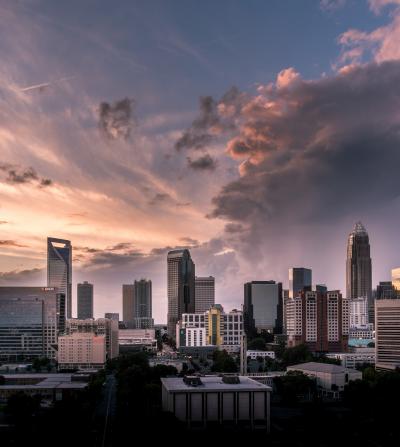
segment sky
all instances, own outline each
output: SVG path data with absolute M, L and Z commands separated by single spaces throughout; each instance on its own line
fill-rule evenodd
M 241 306 L 245 281 L 274 279 L 288 286 L 288 267 L 299 266 L 313 268 L 313 282 L 344 291 L 346 240 L 356 221 L 362 220 L 370 235 L 374 285 L 390 278 L 390 269 L 400 265 L 400 175 L 400 0 L 245 0 L 182 0 L 116 1 L 72 0 L 64 3 L 47 0 L 0 0 L 0 285 L 46 285 L 46 237 L 69 239 L 73 245 L 74 314 L 77 282 L 94 282 L 95 316 L 122 310 L 122 284 L 144 277 L 153 281 L 153 312 L 156 322 L 167 322 L 166 255 L 171 248 L 189 247 L 198 276 L 216 276 L 216 300 L 229 310 Z

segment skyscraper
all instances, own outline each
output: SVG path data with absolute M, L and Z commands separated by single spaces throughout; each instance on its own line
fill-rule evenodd
M 400 352 L 399 348 L 400 344 L 400 299 L 383 299 L 375 301 L 375 321 L 376 353 L 376 369 L 395 369 L 400 367 Z
M 364 297 L 368 299 L 369 308 L 373 307 L 372 296 L 372 267 L 370 253 L 369 235 L 361 222 L 357 222 L 352 232 L 349 234 L 347 248 L 346 275 L 346 294 L 348 299 L 352 299 Z
M 64 293 L 66 301 L 66 318 L 72 318 L 72 250 L 71 241 L 48 237 L 47 240 L 47 283 L 48 287 L 56 287 L 60 293 Z
M 146 329 L 154 327 L 154 321 L 152 317 L 152 284 L 151 280 L 142 279 L 134 281 L 134 311 L 133 315 L 134 329 Z
M 195 313 L 201 313 L 205 312 L 211 308 L 215 303 L 215 279 L 212 275 L 208 277 L 195 277 Z
M 122 320 L 127 328 L 133 329 L 133 325 L 134 303 L 134 284 L 124 284 L 122 287 L 123 311 Z
M 57 337 L 65 328 L 65 295 L 52 287 L 0 287 L 0 360 L 18 362 L 16 361 L 30 360 L 36 357 L 45 357 L 54 359 L 56 355 Z
M 394 289 L 395 295 L 395 297 L 400 297 L 400 268 L 394 268 L 396 269 L 392 269 L 391 273 L 392 279 L 392 285 Z
M 169 252 L 167 257 L 168 279 L 168 334 L 175 339 L 175 334 L 176 324 L 181 317 L 183 313 L 195 313 L 195 265 L 191 258 L 189 250 L 184 249 L 182 250 L 174 250 Z
M 93 318 L 93 284 L 91 284 L 84 280 L 84 283 L 77 283 L 77 315 L 78 319 L 82 319 Z
M 274 281 L 253 281 L 244 284 L 244 318 L 245 330 L 248 335 L 252 334 L 256 331 L 267 331 L 272 333 L 281 334 L 283 329 L 283 307 L 282 284 Z
M 289 298 L 295 298 L 299 292 L 306 291 L 311 291 L 312 285 L 312 270 L 307 268 L 296 267 L 289 269 Z

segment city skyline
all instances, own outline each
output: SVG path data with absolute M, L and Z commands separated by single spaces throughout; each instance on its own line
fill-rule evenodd
M 119 8 L 101 0 L 95 10 L 74 0 L 67 6 L 44 1 L 3 2 L 0 7 L 2 67 L 0 75 L 0 285 L 42 286 L 46 284 L 45 238 L 50 234 L 73 242 L 73 312 L 76 316 L 76 284 L 87 280 L 96 286 L 95 316 L 121 311 L 120 287 L 132 278 L 149 277 L 153 283 L 153 312 L 156 322 L 164 322 L 167 311 L 165 256 L 171 249 L 188 248 L 197 265 L 197 276 L 215 275 L 218 301 L 228 309 L 240 306 L 244 282 L 273 279 L 287 287 L 287 270 L 294 266 L 311 267 L 315 283 L 327 283 L 329 289 L 345 290 L 346 236 L 359 219 L 369 228 L 373 266 L 372 287 L 390 278 L 391 269 L 399 266 L 397 174 L 398 155 L 398 87 L 400 83 L 400 56 L 397 43 L 400 12 L 394 1 L 310 1 L 288 7 L 282 2 L 203 2 L 201 7 L 191 0 L 179 7 L 173 2 L 154 1 L 150 6 L 122 0 Z M 90 28 L 85 20 L 88 15 L 93 18 Z M 381 220 L 390 211 L 392 219 Z

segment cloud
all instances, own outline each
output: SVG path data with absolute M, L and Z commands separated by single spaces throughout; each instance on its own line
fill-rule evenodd
M 36 171 L 36 170 L 31 167 L 25 168 L 21 168 L 18 166 L 6 163 L 0 163 L 0 171 L 6 172 L 7 176 L 5 180 L 9 183 L 14 184 L 21 184 L 34 182 L 42 187 L 51 186 L 53 183 L 51 179 L 45 178 L 41 178 Z
M 156 193 L 148 203 L 150 205 L 159 205 L 163 203 L 167 203 L 172 201 L 173 200 L 171 196 L 167 193 Z
M 120 243 L 114 245 L 114 246 L 107 248 L 107 250 L 112 251 L 116 251 L 127 250 L 132 248 L 132 243 L 126 242 L 122 242 Z
M 15 247 L 24 248 L 28 246 L 20 244 L 15 241 L 11 240 L 0 240 L 0 246 L 11 247 Z
M 0 283 L 5 284 L 21 285 L 25 285 L 29 284 L 33 282 L 37 283 L 38 279 L 40 281 L 44 274 L 44 269 L 40 268 L 32 268 L 34 269 L 14 270 L 6 272 L 0 272 Z
M 101 102 L 99 108 L 99 126 L 105 136 L 111 140 L 122 139 L 126 140 L 128 139 L 135 124 L 134 109 L 135 101 L 129 97 L 113 102 L 115 103 Z
M 180 240 L 181 241 L 188 245 L 194 246 L 198 246 L 199 245 L 199 241 L 190 237 L 181 237 Z
M 324 11 L 326 11 L 331 12 L 339 9 L 345 6 L 346 2 L 346 0 L 320 0 L 320 8 Z
M 339 58 L 339 65 L 348 64 L 358 64 L 370 60 L 371 58 L 377 62 L 381 62 L 400 59 L 400 47 L 399 43 L 400 37 L 400 2 L 382 0 L 369 3 L 374 12 L 378 13 L 384 5 L 395 4 L 399 5 L 391 15 L 391 20 L 388 24 L 368 32 L 355 29 L 351 29 L 343 33 L 339 36 L 338 41 L 342 48 L 341 54 Z
M 377 14 L 381 13 L 382 9 L 390 5 L 393 6 L 399 6 L 400 4 L 400 0 L 368 0 L 369 5 L 371 10 L 376 14 Z
M 210 96 L 201 97 L 199 100 L 199 115 L 192 123 L 190 128 L 184 131 L 180 138 L 176 141 L 175 148 L 179 151 L 185 149 L 200 149 L 205 147 L 211 143 L 217 136 L 224 132 L 235 129 L 234 119 L 238 112 L 245 95 L 239 91 L 236 87 L 231 87 L 219 100 L 215 100 Z
M 4 220 L 0 220 L 0 225 L 3 224 L 8 224 L 9 222 Z
M 229 223 L 227 224 L 226 224 L 224 229 L 225 233 L 233 233 L 231 234 L 241 233 L 246 230 L 244 228 L 241 224 L 233 223 Z
M 187 162 L 189 167 L 194 170 L 199 171 L 203 171 L 208 170 L 212 171 L 216 169 L 217 165 L 217 161 L 213 158 L 207 153 L 202 156 L 193 160 L 191 157 L 187 157 Z

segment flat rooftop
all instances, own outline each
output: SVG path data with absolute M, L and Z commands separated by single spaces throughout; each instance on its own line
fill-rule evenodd
M 287 370 L 300 370 L 316 372 L 329 373 L 334 373 L 334 374 L 350 372 L 354 372 L 356 370 L 350 370 L 342 366 L 333 364 L 326 363 L 310 362 L 294 365 L 287 367 Z
M 182 378 L 178 377 L 168 378 L 162 378 L 161 380 L 165 388 L 170 392 L 178 392 L 182 391 L 189 392 L 197 392 L 228 391 L 272 391 L 271 387 L 260 383 L 246 376 L 239 376 L 240 383 L 236 384 L 224 383 L 221 376 L 205 376 L 200 378 L 202 385 L 196 386 L 191 386 L 185 383 Z
M 86 382 L 72 381 L 72 376 L 75 374 L 68 374 L 60 373 L 62 374 L 53 373 L 45 374 L 38 373 L 34 374 L 5 374 L 1 375 L 5 378 L 6 385 L 0 385 L 0 389 L 13 389 L 17 390 L 40 389 L 53 389 L 58 388 L 67 389 L 83 389 L 88 386 Z M 37 383 L 27 384 L 11 384 L 6 382 L 10 381 L 14 381 L 19 379 L 26 380 L 37 380 Z

